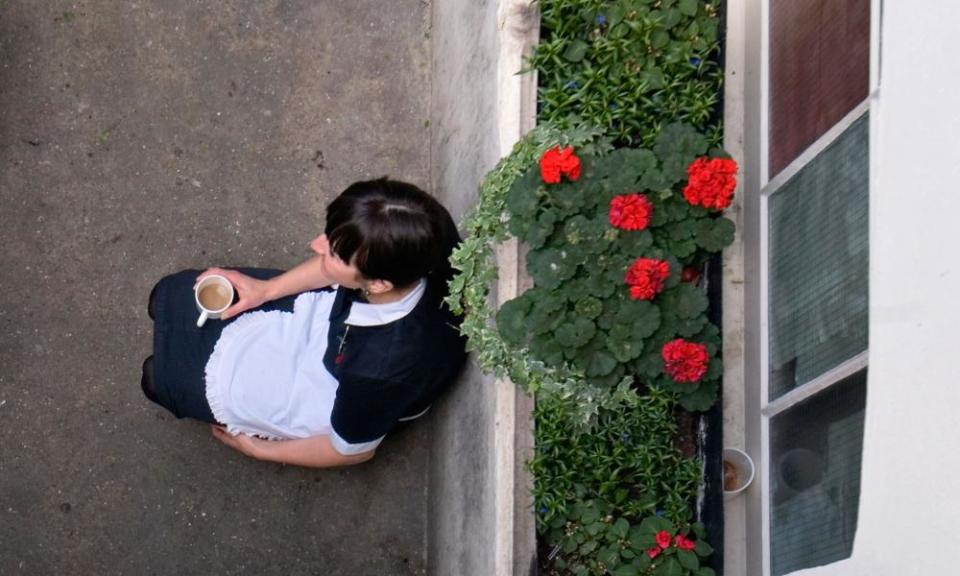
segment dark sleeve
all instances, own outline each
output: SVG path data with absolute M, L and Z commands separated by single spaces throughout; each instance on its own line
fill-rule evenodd
M 411 399 L 408 387 L 401 383 L 365 378 L 341 377 L 331 416 L 331 424 L 334 432 L 345 441 L 352 444 L 367 442 L 380 438 L 388 433 L 403 414 Z

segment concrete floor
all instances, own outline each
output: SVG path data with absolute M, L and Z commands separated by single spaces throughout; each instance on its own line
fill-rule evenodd
M 403 575 L 424 573 L 429 419 L 390 437 L 373 463 L 339 471 L 306 470 L 252 461 L 216 442 L 201 424 L 176 420 L 141 397 L 139 365 L 151 348 L 151 325 L 144 311 L 149 288 L 161 275 L 187 267 L 243 265 L 290 267 L 307 255 L 307 242 L 321 229 L 324 204 L 351 181 L 385 175 L 429 184 L 429 6 L 421 0 L 271 0 L 253 3 L 174 0 L 128 2 L 0 1 L 0 464 L 0 574 L 246 574 Z

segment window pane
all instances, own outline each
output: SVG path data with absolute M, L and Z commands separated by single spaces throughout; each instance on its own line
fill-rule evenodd
M 869 89 L 870 17 L 871 0 L 771 0 L 770 57 L 770 174 L 774 176 L 858 104 L 867 98 Z
M 773 576 L 779 576 L 796 570 L 827 564 L 850 556 L 857 525 L 866 389 L 866 371 L 862 371 L 821 392 L 810 399 L 772 418 L 770 426 L 771 450 L 770 490 L 771 528 L 771 568 Z
M 817 157 L 769 198 L 769 293 L 770 347 L 769 396 L 771 401 L 867 349 L 868 246 L 868 117 L 864 115 Z

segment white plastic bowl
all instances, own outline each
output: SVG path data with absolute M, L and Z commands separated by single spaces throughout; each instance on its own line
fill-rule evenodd
M 752 483 L 755 473 L 755 469 L 754 464 L 750 456 L 740 449 L 727 447 L 723 451 L 723 461 L 732 465 L 736 471 L 738 483 L 735 489 L 728 491 L 724 485 L 724 496 L 733 496 L 742 492 Z

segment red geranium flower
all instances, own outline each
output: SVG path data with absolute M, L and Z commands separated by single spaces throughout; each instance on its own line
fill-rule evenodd
M 675 381 L 679 383 L 686 382 L 695 382 L 700 380 L 706 372 L 709 359 L 706 346 L 702 344 L 686 341 L 682 339 L 675 339 L 664 345 L 661 354 L 665 364 L 665 372 Z
M 655 546 L 656 547 L 648 548 L 646 552 L 648 556 L 652 559 L 659 555 L 661 550 L 659 547 Z
M 625 275 L 625 283 L 630 286 L 630 297 L 635 300 L 650 300 L 662 290 L 664 282 L 669 275 L 670 271 L 668 262 L 649 258 L 637 258 Z
M 609 221 L 612 226 L 626 230 L 643 230 L 648 226 L 653 210 L 653 204 L 643 195 L 635 194 L 620 195 L 613 198 L 610 204 L 609 215 Z
M 688 539 L 684 536 L 678 534 L 675 539 L 675 544 L 678 549 L 687 551 L 694 550 L 695 546 L 694 541 Z
M 731 159 L 702 157 L 693 161 L 688 167 L 688 183 L 683 192 L 684 197 L 690 204 L 710 209 L 723 210 L 730 205 L 736 185 L 736 175 L 738 168 L 736 162 Z
M 540 163 L 541 175 L 544 182 L 550 184 L 555 184 L 561 182 L 561 175 L 565 175 L 570 181 L 577 181 L 580 175 L 581 165 L 580 159 L 575 155 L 572 147 L 567 147 L 563 148 L 556 146 L 546 151 L 541 158 Z
M 672 538 L 670 533 L 665 530 L 661 530 L 655 535 L 655 539 L 657 544 L 660 548 L 665 549 L 669 547 L 671 543 Z

